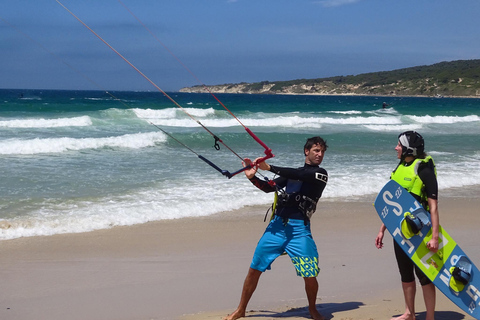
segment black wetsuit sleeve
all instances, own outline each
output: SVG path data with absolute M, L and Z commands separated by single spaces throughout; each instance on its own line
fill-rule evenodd
M 262 180 L 255 176 L 253 178 L 249 179 L 251 183 L 257 187 L 259 189 L 267 193 L 275 191 L 276 189 L 275 187 L 271 185 L 266 181 Z
M 312 184 L 325 186 L 328 180 L 328 175 L 326 170 L 319 167 L 314 170 L 305 170 L 299 169 L 289 168 L 274 166 L 270 165 L 270 171 L 284 178 L 294 180 L 299 180 L 305 182 L 312 183 Z
M 419 167 L 418 174 L 424 185 L 427 198 L 430 198 L 436 200 L 438 199 L 438 186 L 437 179 L 435 173 L 433 169 L 426 165 L 424 165 Z

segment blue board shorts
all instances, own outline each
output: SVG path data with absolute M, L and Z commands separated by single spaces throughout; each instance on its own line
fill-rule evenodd
M 312 236 L 309 223 L 305 225 L 304 220 L 294 219 L 289 219 L 287 223 L 280 217 L 276 216 L 269 224 L 257 245 L 250 267 L 256 270 L 263 272 L 271 269 L 271 265 L 275 259 L 284 252 L 288 254 L 297 271 L 297 275 L 303 277 L 316 277 L 319 273 L 317 248 Z

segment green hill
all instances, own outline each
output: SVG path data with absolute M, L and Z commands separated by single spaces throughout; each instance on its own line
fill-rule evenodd
M 459 96 L 480 97 L 480 59 L 474 60 L 462 60 L 447 62 L 442 62 L 426 66 L 419 66 L 389 71 L 377 72 L 354 75 L 312 79 L 302 79 L 287 81 L 266 81 L 255 83 L 228 84 L 208 86 L 212 92 L 224 93 L 292 94 L 347 95 L 351 94 L 362 95 L 379 95 L 416 96 Z M 181 89 L 182 92 L 205 92 L 203 85 Z

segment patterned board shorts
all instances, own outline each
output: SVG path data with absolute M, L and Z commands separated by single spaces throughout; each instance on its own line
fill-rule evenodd
M 250 267 L 263 272 L 271 269 L 271 265 L 276 258 L 285 252 L 288 254 L 297 271 L 297 275 L 303 277 L 316 277 L 319 273 L 317 248 L 310 231 L 310 222 L 305 226 L 304 220 L 294 219 L 289 219 L 286 224 L 281 217 L 275 216 L 268 226 L 257 245 L 252 262 Z

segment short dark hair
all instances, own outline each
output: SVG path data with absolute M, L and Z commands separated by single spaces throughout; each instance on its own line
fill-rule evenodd
M 310 150 L 313 146 L 318 144 L 319 145 L 323 147 L 325 151 L 326 151 L 328 147 L 327 143 L 328 142 L 319 136 L 315 136 L 315 137 L 308 138 L 304 146 L 304 153 L 306 149 L 307 150 Z

